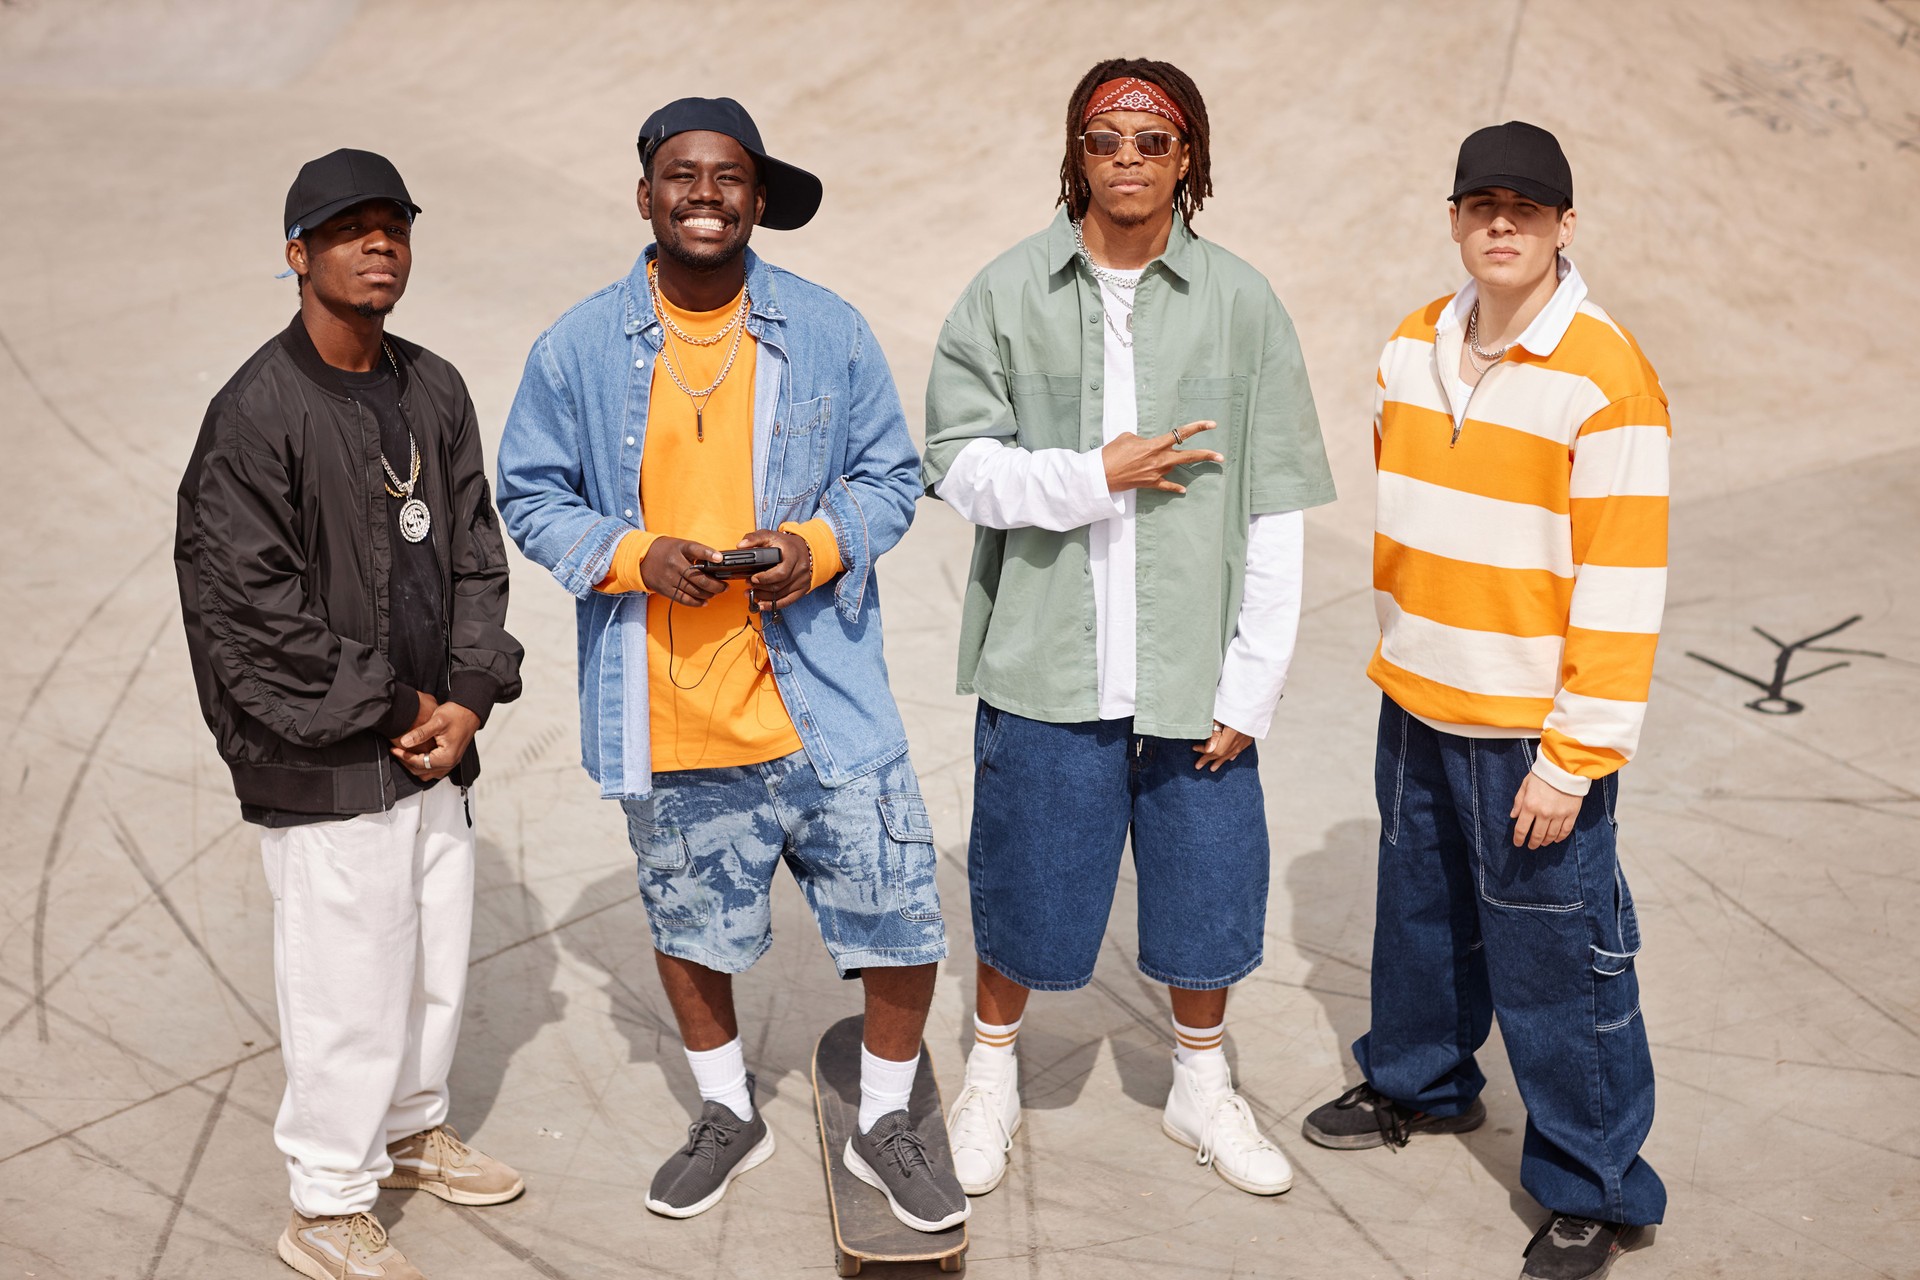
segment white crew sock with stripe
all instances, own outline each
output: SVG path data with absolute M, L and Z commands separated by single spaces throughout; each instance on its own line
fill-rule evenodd
M 1202 1029 L 1185 1026 L 1176 1020 L 1172 1021 L 1176 1037 L 1175 1060 L 1182 1065 L 1193 1066 L 1217 1061 L 1221 1069 L 1225 1067 L 1224 1046 L 1224 1022 L 1211 1028 Z
M 903 1063 L 878 1057 L 863 1045 L 861 1053 L 861 1100 L 858 1123 L 861 1133 L 867 1133 L 880 1118 L 895 1111 L 909 1110 L 913 1085 L 919 1062 L 919 1055 Z
M 976 1012 L 974 1019 L 976 1037 L 975 1050 L 1011 1056 L 1014 1052 L 1015 1044 L 1023 1019 L 1018 1019 L 1009 1024 L 1002 1025 L 985 1023 Z
M 684 1050 L 702 1100 L 720 1102 L 742 1120 L 752 1120 L 754 1111 L 747 1083 L 747 1077 L 741 1040 L 737 1037 L 718 1048 L 704 1051 Z

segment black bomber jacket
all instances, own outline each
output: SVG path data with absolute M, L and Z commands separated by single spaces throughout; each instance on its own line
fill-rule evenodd
M 288 328 L 260 348 L 211 401 L 179 489 L 174 557 L 188 644 L 201 707 L 243 807 L 288 815 L 347 815 L 385 810 L 397 799 L 388 766 L 390 739 L 405 732 L 417 715 L 417 694 L 397 679 L 386 657 L 391 537 L 377 422 L 319 357 L 299 315 Z M 400 407 L 422 455 L 421 493 L 432 513 L 430 536 L 443 571 L 448 696 L 486 721 L 493 705 L 519 696 L 522 647 L 505 629 L 509 570 L 486 475 L 475 412 L 463 380 L 452 365 L 415 344 L 388 336 L 399 369 Z M 479 773 L 478 750 L 472 746 L 448 779 L 464 787 Z

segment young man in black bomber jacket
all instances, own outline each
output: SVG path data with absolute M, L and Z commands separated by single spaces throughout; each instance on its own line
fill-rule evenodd
M 337 151 L 303 167 L 286 200 L 287 262 L 300 281 L 300 311 L 288 328 L 258 350 L 212 401 L 179 490 L 175 559 L 190 653 L 203 712 L 230 769 L 244 818 L 262 827 L 262 856 L 274 906 L 276 991 L 287 1085 L 274 1133 L 290 1174 L 293 1215 L 276 1246 L 281 1259 L 306 1277 L 420 1278 L 370 1212 L 380 1187 L 417 1188 L 459 1204 L 499 1204 L 523 1190 L 515 1171 L 467 1146 L 447 1124 L 449 1075 L 464 995 L 472 911 L 474 834 L 468 790 L 480 767 L 471 741 L 495 703 L 519 696 L 520 645 L 504 628 L 508 570 L 485 474 L 474 409 L 458 371 L 422 347 L 384 334 L 384 320 L 407 286 L 414 205 L 392 164 L 368 151 Z

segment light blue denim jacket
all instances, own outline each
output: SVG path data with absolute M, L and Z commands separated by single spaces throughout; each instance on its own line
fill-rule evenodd
M 752 460 L 756 518 L 763 529 L 822 516 L 831 525 L 845 568 L 840 577 L 765 620 L 765 639 L 781 694 L 820 781 L 835 787 L 890 763 L 908 749 L 885 666 L 874 561 L 905 535 L 920 491 L 919 462 L 884 355 L 859 312 L 829 291 L 768 264 L 748 250 L 749 332 L 757 339 Z M 656 248 L 650 245 L 628 276 L 576 304 L 534 342 L 498 451 L 498 503 L 511 538 L 577 598 L 577 648 L 583 764 L 608 798 L 646 794 L 651 789 L 645 593 L 596 594 L 623 535 L 645 526 L 638 493 L 653 370 L 663 340 L 645 278 Z

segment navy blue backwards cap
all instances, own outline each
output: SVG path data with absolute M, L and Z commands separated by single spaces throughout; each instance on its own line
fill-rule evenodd
M 767 197 L 759 225 L 776 230 L 798 229 L 813 218 L 823 199 L 823 185 L 816 175 L 767 155 L 755 122 L 740 103 L 730 98 L 681 98 L 651 113 L 641 127 L 637 143 L 641 163 L 645 165 L 654 149 L 673 136 L 686 132 L 705 131 L 720 133 L 735 140 L 754 157 Z

